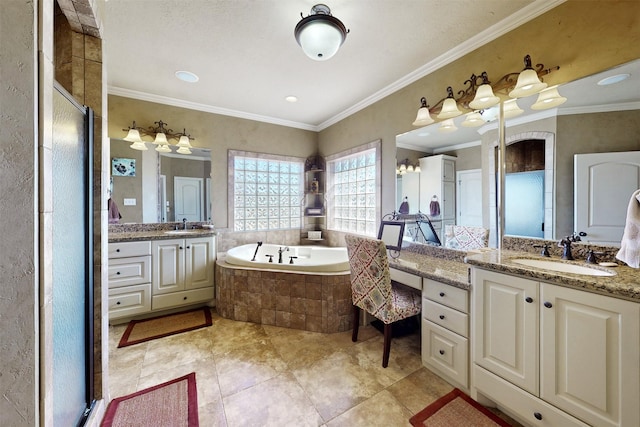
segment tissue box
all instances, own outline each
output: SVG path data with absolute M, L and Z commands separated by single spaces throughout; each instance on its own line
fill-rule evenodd
M 313 240 L 319 240 L 322 238 L 321 235 L 321 231 L 309 231 L 308 234 L 308 239 Z

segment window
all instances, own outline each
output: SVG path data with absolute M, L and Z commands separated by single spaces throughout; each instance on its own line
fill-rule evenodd
M 300 228 L 300 221 L 303 178 L 303 159 L 291 157 L 279 156 L 229 150 L 230 188 L 230 216 L 234 231 L 260 231 L 295 228 Z
M 378 141 L 346 152 L 327 157 L 329 192 L 328 225 L 330 229 L 355 233 L 375 237 L 378 232 L 380 196 L 380 163 L 379 158 L 380 142 Z

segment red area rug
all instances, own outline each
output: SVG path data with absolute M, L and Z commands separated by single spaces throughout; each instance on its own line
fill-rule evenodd
M 412 425 L 416 427 L 454 427 L 458 426 L 471 427 L 493 427 L 497 426 L 506 427 L 510 427 L 510 424 L 503 420 L 460 390 L 456 388 L 452 391 L 431 404 L 415 415 L 409 420 Z
M 197 392 L 195 371 L 187 375 L 146 389 L 126 396 L 113 399 L 109 405 L 101 425 L 103 427 L 156 427 L 161 426 L 184 427 L 199 427 L 198 415 Z

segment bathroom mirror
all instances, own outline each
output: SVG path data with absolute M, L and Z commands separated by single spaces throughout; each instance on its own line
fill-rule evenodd
M 111 198 L 115 201 L 122 216 L 120 223 L 153 223 L 182 221 L 183 217 L 190 221 L 208 221 L 211 217 L 210 195 L 211 191 L 211 154 L 209 149 L 191 148 L 192 154 L 186 155 L 175 153 L 158 153 L 151 143 L 146 143 L 150 150 L 142 151 L 130 149 L 130 142 L 119 139 L 110 139 L 111 159 L 130 159 L 135 161 L 135 173 L 123 176 L 111 173 Z
M 552 135 L 552 144 L 542 149 L 545 175 L 544 204 L 546 233 L 541 237 L 555 239 L 574 232 L 574 154 L 601 152 L 640 151 L 640 92 L 640 59 L 618 67 L 560 86 L 559 91 L 568 101 L 556 109 L 536 111 L 530 108 L 537 96 L 518 99 L 518 104 L 525 112 L 519 116 L 506 120 L 508 144 L 510 136 L 532 134 L 536 135 L 535 139 L 545 139 L 545 135 Z M 485 192 L 495 187 L 495 177 L 490 171 L 495 170 L 495 150 L 486 148 L 498 141 L 497 120 L 491 121 L 480 127 L 470 128 L 459 125 L 465 119 L 463 115 L 455 119 L 457 131 L 445 134 L 438 131 L 439 123 L 407 132 L 396 137 L 396 147 L 399 153 L 398 160 L 407 156 L 407 149 L 417 153 L 426 152 L 432 154 L 455 154 L 458 158 L 457 171 L 469 169 L 482 169 L 483 188 Z M 483 193 L 483 205 L 490 199 L 492 207 L 483 206 L 484 224 L 495 225 L 495 190 L 488 194 Z M 627 79 L 613 85 L 597 85 L 602 79 L 620 74 L 631 74 Z M 510 221 L 505 212 L 505 222 Z M 507 157 L 510 149 L 508 145 Z

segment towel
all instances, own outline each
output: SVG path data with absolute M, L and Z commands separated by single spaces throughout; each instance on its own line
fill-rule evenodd
M 432 217 L 436 217 L 440 215 L 440 206 L 438 200 L 434 197 L 430 203 L 430 216 Z
M 635 268 L 640 268 L 640 189 L 634 192 L 630 200 L 627 212 L 626 222 L 621 243 L 621 247 L 615 257 L 624 262 L 629 266 Z
M 122 217 L 120 213 L 116 203 L 110 197 L 108 200 L 108 220 L 109 224 L 117 224 Z
M 399 213 L 402 214 L 409 214 L 409 206 L 408 199 L 409 198 L 405 197 L 399 208 Z

